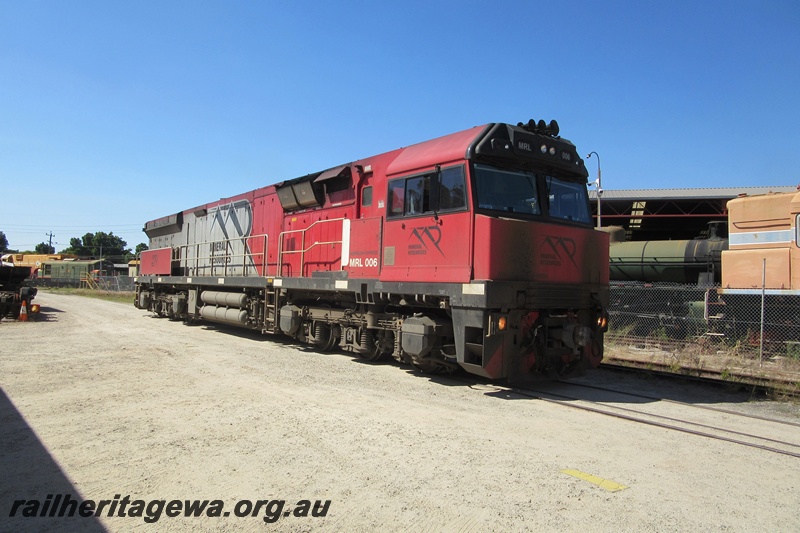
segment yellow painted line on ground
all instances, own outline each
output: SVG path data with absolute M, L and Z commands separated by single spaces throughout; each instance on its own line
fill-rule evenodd
M 577 470 L 571 469 L 560 470 L 563 473 L 599 486 L 599 487 L 611 492 L 617 492 L 629 488 L 627 486 Z

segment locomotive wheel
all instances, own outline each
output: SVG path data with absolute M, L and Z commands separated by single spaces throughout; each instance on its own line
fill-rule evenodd
M 603 347 L 602 336 L 598 339 L 595 339 L 584 347 L 584 355 L 590 366 L 595 368 L 599 366 L 603 358 L 604 351 Z
M 375 361 L 379 359 L 383 356 L 383 352 L 376 343 L 372 331 L 364 328 L 360 333 L 360 343 L 359 341 L 360 348 L 358 352 L 359 357 L 367 361 Z
M 326 352 L 332 350 L 336 345 L 338 341 L 338 328 L 321 322 L 316 322 L 314 325 L 314 330 L 312 342 L 319 349 Z
M 387 330 L 363 330 L 361 337 L 361 345 L 362 349 L 358 355 L 363 359 L 369 361 L 375 361 L 379 360 L 385 356 L 391 354 L 394 349 L 394 332 Z
M 321 349 L 327 342 L 330 335 L 330 329 L 323 323 L 318 322 L 313 325 L 312 343 L 317 347 Z
M 330 335 L 326 344 L 322 348 L 323 351 L 330 351 L 334 349 L 338 345 L 341 334 L 341 331 L 338 325 L 331 325 L 329 329 L 330 331 Z

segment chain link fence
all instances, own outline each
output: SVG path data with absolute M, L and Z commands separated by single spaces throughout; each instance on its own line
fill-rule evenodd
M 712 344 L 716 350 L 753 353 L 757 357 L 786 356 L 794 360 L 800 359 L 800 296 L 767 294 L 762 297 L 760 290 L 754 290 L 749 294 L 728 294 L 719 287 L 703 287 L 666 283 L 644 283 L 612 282 L 610 288 L 610 328 L 606 338 L 611 342 L 639 345 L 655 345 L 673 351 Z
M 129 276 L 93 276 L 91 284 L 87 283 L 86 278 L 66 277 L 62 278 L 56 277 L 50 277 L 36 278 L 28 281 L 28 284 L 38 287 L 54 287 L 87 288 L 117 292 L 134 292 L 134 278 Z
M 800 361 L 800 296 L 781 296 L 767 293 L 763 298 L 757 289 L 748 295 L 728 295 L 717 286 L 707 287 L 669 283 L 612 282 L 610 286 L 610 327 L 605 339 L 610 343 L 655 346 L 673 351 L 707 347 L 711 344 L 718 350 L 769 356 L 786 356 L 790 359 Z M 134 290 L 134 278 L 129 276 L 98 276 L 94 278 L 98 290 L 120 292 Z M 34 280 L 34 286 L 87 288 L 84 280 L 73 278 L 49 278 Z

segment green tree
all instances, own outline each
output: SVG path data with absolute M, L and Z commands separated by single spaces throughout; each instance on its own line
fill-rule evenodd
M 147 245 L 143 243 L 141 243 L 135 246 L 135 251 L 133 252 L 128 251 L 125 256 L 124 261 L 128 262 L 137 258 L 141 251 L 149 249 Z
M 127 243 L 118 236 L 113 235 L 113 233 L 98 232 L 96 233 L 87 233 L 79 238 L 75 237 L 70 239 L 70 246 L 62 251 L 62 253 L 73 254 L 83 257 L 97 257 L 122 259 L 132 252 L 127 247 Z
M 8 250 L 8 242 L 7 238 L 4 233 L 4 232 L 0 231 L 0 252 L 7 252 Z
M 55 248 L 47 243 L 43 242 L 36 245 L 35 250 L 35 254 L 55 254 Z

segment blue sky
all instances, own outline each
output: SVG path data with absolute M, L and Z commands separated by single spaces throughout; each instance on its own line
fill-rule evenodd
M 722 1 L 425 1 L 385 2 L 349 1 L 28 1 L 0 0 L 0 226 L 12 248 L 32 248 L 52 230 L 58 251 L 86 232 L 113 231 L 132 247 L 147 240 L 141 229 L 146 221 L 211 201 L 481 124 L 555 118 L 582 154 L 600 153 L 604 189 L 794 185 L 799 183 L 800 4 L 796 0 Z M 597 168 L 594 158 L 586 162 L 593 179 Z

